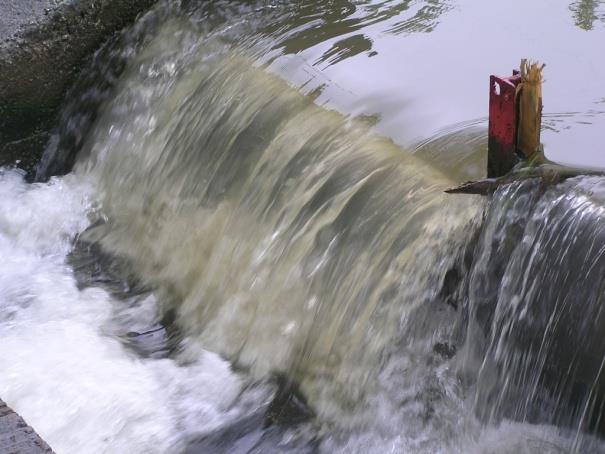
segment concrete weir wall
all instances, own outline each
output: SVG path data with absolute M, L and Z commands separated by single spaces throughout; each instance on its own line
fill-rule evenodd
M 48 453 L 53 454 L 52 450 L 24 420 L 12 410 L 0 399 L 0 453 L 21 454 L 35 454 Z
M 134 20 L 137 15 L 150 7 L 156 0 L 0 0 L 0 165 L 15 164 L 31 173 L 41 155 L 50 130 L 54 124 L 58 108 L 67 90 L 74 81 L 84 61 L 110 36 Z
M 31 176 L 42 153 L 57 116 L 57 111 L 68 89 L 73 83 L 86 59 L 109 37 L 135 19 L 137 15 L 152 6 L 155 0 L 0 0 L 0 166 L 16 164 Z M 51 449 L 23 420 L 0 400 L 0 453 L 14 453 L 27 454 L 52 453 Z

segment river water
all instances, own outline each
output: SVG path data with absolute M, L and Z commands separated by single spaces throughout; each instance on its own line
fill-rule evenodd
M 49 143 L 34 184 L 27 184 L 18 169 L 0 170 L 0 306 L 0 396 L 25 417 L 58 453 L 205 452 L 605 452 L 603 413 L 605 390 L 602 304 L 605 266 L 605 179 L 582 176 L 549 188 L 531 180 L 501 188 L 491 198 L 446 195 L 443 190 L 464 180 L 485 175 L 487 75 L 508 73 L 524 55 L 547 61 L 543 141 L 549 159 L 590 167 L 605 167 L 600 151 L 605 123 L 605 66 L 600 56 L 605 39 L 605 4 L 597 1 L 490 4 L 476 0 L 428 1 L 394 2 L 163 2 L 98 51 L 66 99 L 60 123 Z M 73 164 L 71 173 L 54 176 Z

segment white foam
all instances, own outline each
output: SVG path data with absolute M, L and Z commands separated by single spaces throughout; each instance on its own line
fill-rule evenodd
M 228 364 L 216 355 L 204 351 L 192 364 L 181 366 L 171 359 L 143 360 L 130 353 L 114 338 L 103 333 L 111 332 L 113 305 L 120 304 L 101 289 L 78 290 L 71 270 L 64 262 L 74 236 L 88 225 L 87 215 L 92 209 L 87 185 L 72 175 L 43 184 L 27 185 L 17 171 L 0 170 L 0 333 L 0 396 L 26 419 L 58 453 L 172 452 L 182 446 L 189 435 L 210 430 L 225 422 L 227 408 L 240 391 L 241 383 Z

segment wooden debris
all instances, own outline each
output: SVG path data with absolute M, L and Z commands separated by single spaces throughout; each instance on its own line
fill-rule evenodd
M 470 181 L 446 190 L 445 193 L 456 193 L 486 195 L 493 193 L 498 187 L 518 181 L 535 178 L 540 179 L 543 185 L 555 184 L 568 178 L 580 175 L 604 175 L 602 171 L 561 166 L 546 159 L 540 139 L 542 104 L 542 71 L 546 65 L 522 59 L 519 72 L 514 72 L 512 77 L 505 78 L 494 76 L 490 76 L 490 111 L 488 165 L 488 178 L 477 181 Z M 514 166 L 510 156 L 511 152 L 516 155 L 515 159 L 523 159 Z M 510 97 L 506 91 L 515 90 L 514 100 Z M 498 88 L 498 92 L 494 91 L 494 83 Z
M 520 66 L 521 83 L 516 87 L 517 102 L 519 110 L 518 117 L 517 140 L 517 150 L 528 160 L 535 158 L 540 146 L 541 112 L 542 114 L 542 71 L 545 65 L 523 59 Z
M 536 178 L 541 180 L 542 184 L 547 185 L 556 184 L 566 179 L 581 175 L 603 175 L 604 172 L 596 170 L 567 167 L 552 163 L 548 163 L 531 167 L 518 167 L 511 172 L 499 178 L 487 178 L 482 180 L 466 182 L 456 187 L 450 188 L 445 190 L 446 193 L 455 193 L 468 194 L 487 195 L 491 194 L 501 186 L 524 180 Z

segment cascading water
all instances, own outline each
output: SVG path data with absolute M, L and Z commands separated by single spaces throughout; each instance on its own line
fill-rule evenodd
M 604 239 L 599 226 L 605 207 L 603 178 L 576 178 L 549 189 L 531 181 L 502 188 L 491 198 L 445 195 L 442 190 L 485 166 L 477 161 L 484 135 L 475 123 L 419 145 L 414 155 L 375 133 L 368 118 L 351 118 L 316 105 L 323 88 L 311 87 L 306 96 L 272 72 L 277 47 L 296 48 L 298 32 L 322 10 L 300 8 L 298 18 L 282 28 L 254 19 L 259 11 L 249 5 L 218 3 L 216 7 L 160 5 L 98 54 L 70 101 L 38 172 L 39 179 L 78 158 L 72 174 L 27 186 L 18 172 L 6 169 L 0 174 L 0 245 L 5 261 L 0 294 L 0 396 L 25 416 L 58 452 L 568 452 L 605 452 L 602 441 L 603 365 L 601 300 Z M 370 13 L 364 20 L 343 19 L 350 33 L 395 16 L 402 32 L 427 31 L 449 8 L 410 8 L 408 22 L 399 20 L 411 5 Z M 327 62 L 361 53 L 354 39 L 352 49 L 328 51 Z M 453 145 L 458 153 L 446 164 L 433 162 Z M 282 8 L 268 8 L 270 18 L 281 18 Z
M 466 284 L 469 319 L 480 328 L 468 329 L 467 346 L 482 346 L 482 361 L 479 371 L 475 405 L 484 419 L 491 421 L 506 416 L 517 420 L 546 422 L 571 427 L 578 431 L 602 430 L 603 396 L 603 349 L 599 334 L 603 331 L 602 282 L 604 259 L 602 218 L 603 214 L 603 178 L 586 177 L 572 180 L 546 191 L 533 181 L 511 186 L 497 192 L 492 202 L 475 251 L 476 260 L 469 272 Z

